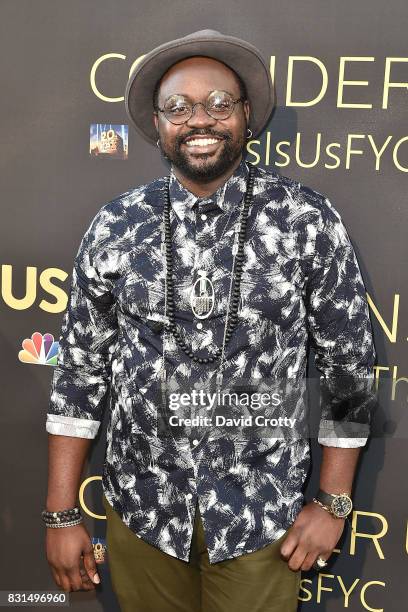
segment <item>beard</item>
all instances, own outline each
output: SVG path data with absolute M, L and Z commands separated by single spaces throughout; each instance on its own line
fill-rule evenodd
M 239 138 L 234 139 L 230 132 L 220 134 L 206 128 L 205 131 L 200 132 L 196 131 L 181 137 L 176 137 L 172 146 L 165 142 L 160 141 L 160 149 L 162 153 L 167 159 L 175 167 L 186 177 L 198 183 L 206 183 L 218 178 L 228 171 L 234 164 L 239 157 L 245 153 L 244 131 Z M 201 135 L 214 136 L 222 139 L 218 150 L 212 153 L 199 153 L 194 155 L 194 161 L 182 147 L 182 145 L 187 137 Z

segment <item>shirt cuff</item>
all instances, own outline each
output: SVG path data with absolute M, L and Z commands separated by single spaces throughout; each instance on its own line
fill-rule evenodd
M 90 439 L 95 438 L 100 426 L 100 421 L 95 421 L 95 420 L 71 417 L 55 414 L 47 413 L 46 430 L 49 434 L 70 436 Z
M 337 437 L 331 437 L 327 438 L 319 437 L 318 441 L 321 445 L 326 446 L 336 447 L 343 448 L 355 448 L 365 446 L 368 438 L 341 438 Z
M 326 420 L 322 419 L 320 422 L 320 426 L 318 436 L 318 442 L 324 446 L 328 446 L 346 448 L 355 448 L 365 446 L 370 432 L 370 428 L 368 424 L 349 421 L 340 421 Z

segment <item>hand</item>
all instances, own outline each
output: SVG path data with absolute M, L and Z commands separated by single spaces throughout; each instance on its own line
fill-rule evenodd
M 281 546 L 280 551 L 282 556 L 288 563 L 289 568 L 293 571 L 301 570 L 306 571 L 311 569 L 314 563 L 319 556 L 325 560 L 329 558 L 341 536 L 344 528 L 345 519 L 333 517 L 330 513 L 312 501 L 305 505 L 288 531 L 287 536 Z
M 94 583 L 98 583 L 100 580 L 97 572 L 92 543 L 89 535 L 83 523 L 69 527 L 57 528 L 46 528 L 46 555 L 56 584 L 66 592 L 84 590 L 95 590 Z

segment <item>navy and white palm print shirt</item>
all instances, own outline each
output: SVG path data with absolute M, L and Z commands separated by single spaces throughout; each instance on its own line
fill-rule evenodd
M 154 322 L 165 322 L 165 271 L 161 245 L 161 227 L 165 195 L 165 176 L 125 192 L 100 208 L 83 237 L 75 259 L 67 309 L 64 314 L 56 367 L 53 372 L 46 429 L 50 434 L 95 438 L 107 406 L 109 414 L 102 482 L 104 494 L 126 525 L 143 540 L 172 556 L 188 562 L 197 502 L 205 532 L 210 564 L 254 551 L 280 538 L 292 524 L 304 504 L 302 489 L 310 464 L 310 443 L 309 439 L 241 441 L 224 436 L 202 438 L 182 446 L 174 438 L 157 436 L 157 407 L 154 402 L 160 375 L 164 336 L 167 373 L 185 383 L 215 375 L 219 362 L 201 365 L 191 360 L 179 347 L 171 334 L 154 330 Z M 225 351 L 224 376 L 229 380 L 239 377 L 305 377 L 309 340 L 314 350 L 316 367 L 324 377 L 335 371 L 371 377 L 375 353 L 364 284 L 350 239 L 339 214 L 326 196 L 288 177 L 254 165 L 255 179 L 247 226 L 237 326 Z M 206 357 L 222 344 L 232 261 L 232 243 L 246 187 L 249 163 L 243 158 L 230 178 L 210 197 L 198 198 L 186 189 L 170 169 L 170 219 L 172 236 L 175 320 L 182 337 L 197 355 Z M 190 308 L 190 289 L 204 269 L 215 285 L 216 300 L 209 319 L 197 319 Z M 330 446 L 364 446 L 368 436 L 341 438 L 332 435 L 331 421 L 321 420 L 318 442 Z

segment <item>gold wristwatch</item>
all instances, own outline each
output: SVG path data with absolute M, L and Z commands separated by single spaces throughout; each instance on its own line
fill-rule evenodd
M 353 503 L 348 493 L 330 494 L 320 489 L 313 500 L 313 501 L 325 509 L 337 518 L 347 518 L 352 511 Z

